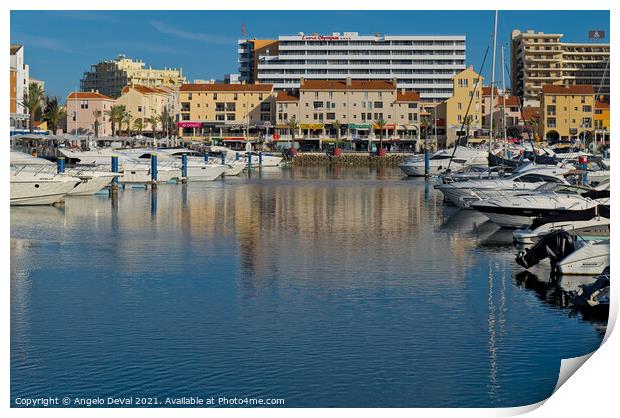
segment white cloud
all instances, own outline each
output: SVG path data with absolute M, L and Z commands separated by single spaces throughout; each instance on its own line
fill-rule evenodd
M 198 32 L 192 32 L 174 27 L 162 22 L 156 21 L 151 21 L 150 23 L 155 29 L 161 33 L 167 34 L 181 38 L 205 43 L 225 45 L 237 43 L 235 38 Z

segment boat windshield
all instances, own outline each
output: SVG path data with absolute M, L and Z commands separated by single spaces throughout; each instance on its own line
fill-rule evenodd
M 575 186 L 556 183 L 545 183 L 535 189 L 535 193 L 547 193 L 549 192 L 565 194 L 578 194 L 582 193 L 586 189 Z

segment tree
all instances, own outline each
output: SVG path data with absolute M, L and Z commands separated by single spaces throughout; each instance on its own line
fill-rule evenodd
M 116 137 L 116 127 L 118 123 L 119 130 L 122 129 L 121 124 L 125 115 L 125 105 L 113 105 L 109 110 L 105 112 L 109 118 L 111 123 L 112 131 L 112 135 Z
M 99 129 L 101 124 L 99 120 L 99 117 L 101 117 L 101 111 L 99 110 L 95 110 L 94 112 L 93 110 L 93 115 L 95 118 L 95 120 L 93 124 L 93 127 L 95 138 L 98 138 L 99 136 Z
M 288 127 L 290 130 L 293 143 L 294 143 L 295 139 L 295 132 L 297 128 L 298 130 L 299 125 L 296 120 L 296 118 L 294 115 L 288 123 Z M 290 144 L 289 147 L 290 149 Z
M 122 122 L 124 122 L 126 124 L 127 130 L 127 136 L 131 136 L 131 134 L 132 116 L 130 111 L 125 111 L 123 115 Z
M 381 150 L 383 147 L 383 131 L 386 124 L 386 121 L 382 119 L 379 119 L 374 122 L 374 123 L 379 129 L 379 136 L 380 140 L 379 147 Z
M 159 117 L 154 115 L 153 115 L 148 118 L 147 119 L 148 124 L 151 126 L 153 134 L 153 138 L 155 139 L 156 137 L 157 129 L 159 121 Z
M 34 130 L 35 115 L 40 112 L 44 105 L 44 93 L 40 85 L 36 83 L 31 82 L 28 86 L 28 91 L 24 93 L 22 104 L 28 111 L 29 117 L 29 127 L 31 134 Z
M 143 120 L 142 118 L 138 118 L 134 120 L 133 129 L 136 131 L 141 135 L 143 131 L 144 127 Z
M 52 134 L 55 134 L 60 123 L 66 116 L 66 107 L 59 105 L 57 97 L 47 97 L 45 107 L 43 111 L 43 119 L 47 122 Z
M 340 137 L 341 124 L 337 119 L 333 124 L 333 125 L 336 130 L 336 142 L 335 147 L 337 148 L 339 147 Z
M 161 114 L 159 116 L 158 114 L 159 123 L 161 123 L 162 130 L 162 134 L 167 137 L 169 136 L 170 122 L 169 113 L 167 109 L 167 107 L 164 107 Z

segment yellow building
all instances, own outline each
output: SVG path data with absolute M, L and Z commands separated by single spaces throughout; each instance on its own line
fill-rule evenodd
M 539 126 L 539 131 L 541 138 L 551 141 L 577 139 L 583 140 L 592 137 L 594 126 L 593 122 L 594 118 L 595 94 L 592 86 L 573 86 L 567 87 L 551 85 L 544 85 L 540 96 L 541 110 L 541 122 Z
M 594 120 L 594 125 L 595 133 L 597 141 L 603 141 L 608 142 L 610 134 L 610 104 L 606 102 L 597 101 L 595 105 Z
M 475 132 L 482 129 L 482 91 L 483 77 L 481 77 L 473 70 L 472 66 L 453 76 L 453 96 L 449 99 L 437 105 L 436 116 L 441 122 L 440 124 L 445 128 L 443 136 L 438 138 L 439 147 L 448 147 L 452 145 L 458 137 L 473 136 Z
M 133 86 L 127 86 L 122 89 L 121 96 L 116 100 L 115 104 L 124 106 L 126 111 L 130 112 L 132 123 L 131 129 L 134 129 L 134 125 L 138 119 L 142 120 L 142 132 L 153 132 L 153 126 L 148 120 L 153 117 L 160 117 L 165 111 L 170 115 L 174 115 L 174 103 L 175 97 L 168 89 L 138 85 Z M 161 122 L 156 126 L 158 130 L 162 128 Z
M 270 127 L 275 115 L 275 103 L 272 84 L 230 84 L 208 83 L 206 84 L 185 84 L 180 87 L 179 94 L 179 135 L 184 138 L 203 139 L 209 137 L 228 137 L 232 140 L 244 139 L 250 137 L 257 137 L 263 133 Z
M 91 66 L 91 70 L 86 72 L 80 82 L 80 87 L 82 91 L 98 91 L 103 94 L 117 99 L 121 94 L 124 87 L 130 85 L 139 85 L 151 87 L 169 86 L 173 87 L 177 87 L 186 81 L 182 73 L 182 69 L 170 68 L 157 69 L 150 67 L 146 67 L 145 63 L 141 60 L 134 60 L 127 58 L 123 55 L 119 55 L 115 60 L 109 60 L 100 62 Z

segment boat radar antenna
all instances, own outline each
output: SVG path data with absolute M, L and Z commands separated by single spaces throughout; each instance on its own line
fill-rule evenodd
M 476 81 L 474 85 L 474 94 L 471 95 L 469 101 L 466 111 L 464 119 L 456 141 L 455 142 L 455 146 L 452 154 L 449 161 L 447 168 L 449 171 L 452 160 L 454 157 L 457 148 L 460 143 L 461 137 L 461 132 L 463 132 L 465 125 L 469 118 L 469 113 L 474 96 L 481 77 L 481 73 L 487 58 L 489 50 L 489 46 L 487 46 L 478 74 Z

